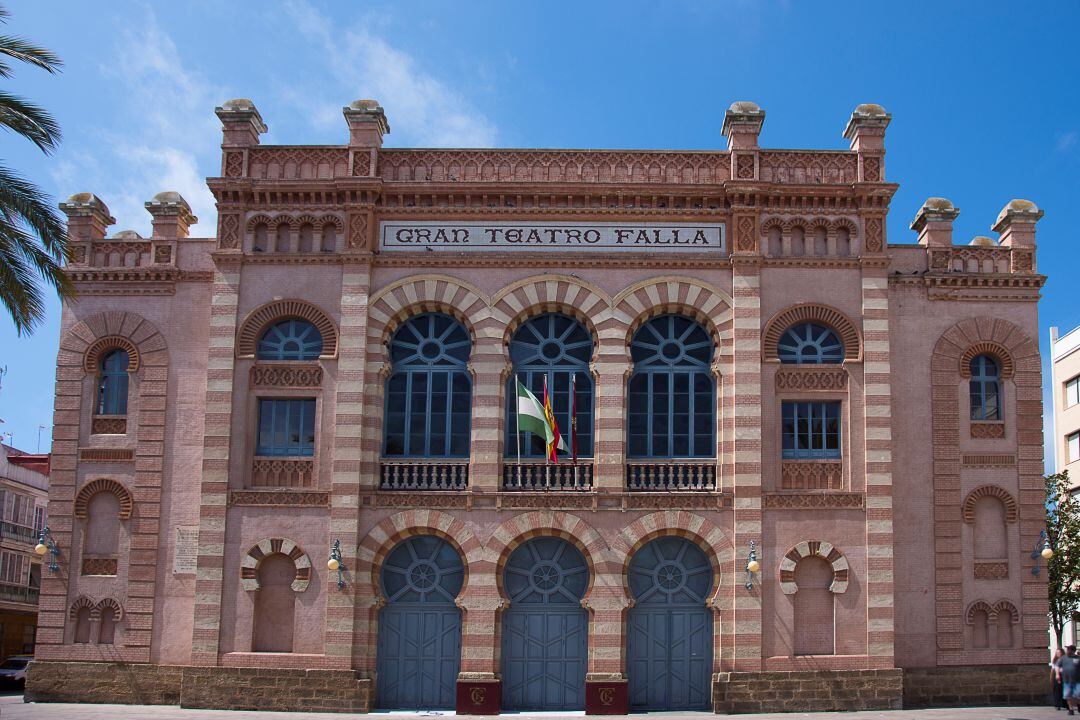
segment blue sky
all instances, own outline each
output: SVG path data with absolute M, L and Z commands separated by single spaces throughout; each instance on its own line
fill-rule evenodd
M 1051 324 L 1066 330 L 1080 324 L 1080 292 L 1064 270 L 1076 262 L 1072 244 L 1080 223 L 1080 63 L 1074 46 L 1080 3 L 976 3 L 700 2 L 321 2 L 310 0 L 253 3 L 18 0 L 10 3 L 9 32 L 27 36 L 61 54 L 67 66 L 58 78 L 26 68 L 4 86 L 52 109 L 66 135 L 61 150 L 46 159 L 27 143 L 4 135 L 0 157 L 58 198 L 89 190 L 106 200 L 121 228 L 149 234 L 149 217 L 141 204 L 160 190 L 180 190 L 201 220 L 194 234 L 213 234 L 214 206 L 201 178 L 218 173 L 220 130 L 212 108 L 231 97 L 252 97 L 270 128 L 266 143 L 341 144 L 347 135 L 340 107 L 359 97 L 377 97 L 386 109 L 392 129 L 386 143 L 397 146 L 724 148 L 720 130 L 724 111 L 734 100 L 754 100 L 768 112 L 760 142 L 767 147 L 845 148 L 841 134 L 850 111 L 860 102 L 880 102 L 894 115 L 887 137 L 889 180 L 900 183 L 888 225 L 890 242 L 915 241 L 908 224 L 926 196 L 947 196 L 963 211 L 954 226 L 956 243 L 987 233 L 999 210 L 1014 196 L 1033 200 L 1047 213 L 1038 230 L 1040 271 L 1051 274 L 1040 309 L 1043 352 Z M 1 431 L 13 433 L 15 445 L 33 451 L 42 424 L 41 449 L 48 447 L 60 307 L 52 302 L 49 321 L 30 338 L 17 338 L 7 317 L 0 318 L 0 367 L 8 367 L 0 397 Z

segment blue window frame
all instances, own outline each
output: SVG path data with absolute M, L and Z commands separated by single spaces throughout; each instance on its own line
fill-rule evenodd
M 312 397 L 302 399 L 260 399 L 258 403 L 258 437 L 256 454 L 260 456 L 310 456 L 314 455 L 316 401 Z
M 628 456 L 664 458 L 715 457 L 715 385 L 711 370 L 714 346 L 706 330 L 696 321 L 677 315 L 665 315 L 650 320 L 635 333 L 630 349 L 634 367 L 628 383 Z
M 129 361 L 129 355 L 125 350 L 117 349 L 106 354 L 101 360 L 97 404 L 97 415 L 126 415 L 129 379 L 128 373 Z
M 386 384 L 383 452 L 385 457 L 467 457 L 469 453 L 471 410 L 471 379 L 466 369 L 472 345 L 468 331 L 461 323 L 444 314 L 428 313 L 411 318 L 394 333 L 389 350 L 393 371 Z
M 997 361 L 988 355 L 982 354 L 972 359 L 969 366 L 971 375 L 969 382 L 971 411 L 971 420 L 1001 420 L 1000 366 Z
M 311 322 L 297 318 L 290 318 L 271 325 L 263 334 L 259 341 L 257 349 L 257 359 L 283 361 L 293 360 L 306 361 L 316 360 L 322 352 L 323 340 L 321 333 Z
M 812 402 L 794 401 L 784 401 L 782 405 L 782 456 L 788 459 L 806 459 L 841 458 L 841 424 L 840 417 L 841 403 L 837 401 Z
M 833 330 L 820 324 L 807 322 L 795 325 L 787 329 L 778 341 L 777 353 L 781 363 L 796 364 L 830 364 L 844 362 L 844 346 Z
M 554 414 L 568 448 L 572 441 L 570 390 L 574 380 L 577 416 L 578 456 L 587 458 L 593 455 L 593 384 L 589 366 L 593 352 L 592 338 L 580 322 L 561 314 L 551 313 L 531 318 L 520 326 L 512 337 L 509 349 L 513 370 L 507 384 L 506 401 L 507 426 L 505 451 L 507 457 L 516 457 L 518 448 L 515 381 L 516 377 L 541 401 L 546 376 Z M 544 458 L 546 454 L 545 439 L 522 430 L 520 440 L 521 457 Z

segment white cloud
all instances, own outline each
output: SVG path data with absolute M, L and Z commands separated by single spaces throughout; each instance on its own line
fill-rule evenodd
M 497 134 L 495 125 L 453 88 L 425 70 L 413 56 L 391 45 L 375 33 L 368 24 L 361 22 L 346 30 L 332 27 L 329 20 L 303 0 L 293 0 L 285 6 L 300 33 L 321 48 L 320 57 L 327 58 L 326 73 L 335 80 L 337 99 L 312 102 L 310 87 L 295 96 L 303 99 L 314 125 L 324 128 L 331 120 L 341 124 L 340 106 L 358 98 L 375 98 L 385 108 L 392 130 L 391 138 L 396 145 L 447 147 L 486 147 L 495 145 Z
M 121 87 L 124 104 L 115 109 L 111 127 L 98 130 L 99 142 L 90 150 L 69 153 L 60 158 L 53 176 L 59 187 L 93 191 L 107 203 L 118 224 L 112 230 L 133 228 L 147 235 L 151 219 L 142 204 L 162 190 L 176 190 L 187 200 L 200 222 L 192 230 L 193 235 L 213 235 L 216 229 L 215 202 L 204 181 L 206 171 L 216 175 L 221 130 L 210 109 L 227 97 L 224 91 L 184 68 L 174 41 L 159 28 L 153 10 L 146 6 L 143 17 L 118 36 L 114 54 L 101 69 L 105 78 Z
M 1080 134 L 1076 131 L 1070 131 L 1060 135 L 1058 139 L 1056 148 L 1059 153 L 1068 153 L 1080 140 Z

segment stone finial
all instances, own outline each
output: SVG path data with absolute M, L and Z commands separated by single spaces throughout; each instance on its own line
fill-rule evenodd
M 1035 225 L 1044 214 L 1034 202 L 1021 199 L 1012 199 L 1000 212 L 994 225 L 992 231 L 999 233 L 1000 244 L 1009 247 L 1035 247 Z
M 167 191 L 156 194 L 154 198 L 143 205 L 152 216 L 153 238 L 171 240 L 184 238 L 189 235 L 189 227 L 198 221 L 187 202 L 177 191 Z
M 952 243 L 952 224 L 960 212 L 948 199 L 937 197 L 931 197 L 926 200 L 910 225 L 911 229 L 918 233 L 918 241 L 921 245 L 950 247 Z
M 987 236 L 976 236 L 970 241 L 969 245 L 979 247 L 997 247 L 998 243 L 994 239 Z
M 728 150 L 753 149 L 758 147 L 758 138 L 762 128 L 766 112 L 755 103 L 748 101 L 738 101 L 731 104 L 726 112 L 722 126 L 722 134 L 728 138 Z
M 108 227 L 116 222 L 110 214 L 109 209 L 102 200 L 92 193 L 86 192 L 72 195 L 66 201 L 59 203 L 60 210 L 68 216 L 68 236 L 71 241 L 91 241 L 104 239 Z
M 857 152 L 879 152 L 885 149 L 885 131 L 892 119 L 891 115 L 882 107 L 873 103 L 865 103 L 854 109 L 847 125 L 843 130 L 843 136 L 851 141 L 851 149 Z
M 349 146 L 382 147 L 383 136 L 391 131 L 383 108 L 376 100 L 368 99 L 360 99 L 343 108 L 343 113 L 349 128 Z
M 221 106 L 215 108 L 215 112 L 223 124 L 223 147 L 247 147 L 259 144 L 259 135 L 265 133 L 268 129 L 255 105 L 250 99 L 242 98 L 227 101 Z

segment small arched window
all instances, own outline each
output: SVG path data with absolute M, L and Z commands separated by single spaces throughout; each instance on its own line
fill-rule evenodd
M 321 333 L 311 322 L 297 318 L 290 318 L 271 325 L 263 334 L 259 341 L 257 349 L 257 359 L 282 361 L 293 360 L 307 361 L 316 360 L 323 351 L 323 339 Z
M 794 632 L 793 655 L 835 655 L 834 616 L 834 594 L 829 590 L 835 576 L 833 569 L 825 559 L 813 555 L 799 559 L 793 575 L 798 588 L 793 598 Z
M 75 626 L 73 642 L 80 644 L 86 644 L 90 643 L 91 637 L 91 608 L 85 606 L 79 608 L 76 613 L 75 622 Z
M 994 421 L 1002 419 L 1001 406 L 1000 366 L 996 360 L 989 355 L 981 354 L 972 359 L 969 366 L 970 372 L 969 388 L 970 392 L 971 420 L 990 420 Z
M 976 649 L 985 649 L 990 647 L 990 640 L 989 615 L 987 611 L 982 609 L 978 609 L 973 612 L 971 617 L 972 633 L 972 647 Z
M 252 652 L 268 652 L 293 653 L 294 635 L 296 594 L 292 587 L 296 574 L 295 562 L 286 554 L 273 553 L 262 559 L 256 570 L 259 586 L 255 596 L 253 617 Z
M 116 620 L 116 613 L 114 609 L 110 607 L 103 607 L 100 612 L 99 635 L 98 644 L 114 644 L 115 640 Z
M 519 440 L 516 434 L 517 423 L 516 380 L 520 380 L 542 403 L 545 380 L 548 387 L 553 412 L 561 434 L 566 440 L 567 447 L 572 446 L 572 415 L 576 409 L 578 456 L 591 458 L 593 451 L 593 386 L 589 366 L 593 352 L 593 342 L 588 330 L 578 321 L 557 312 L 534 317 L 523 323 L 514 333 L 509 348 L 513 372 L 507 382 L 506 403 L 507 428 L 505 449 L 508 457 L 516 455 L 520 446 L 521 457 L 546 458 L 546 439 L 522 430 Z M 575 391 L 575 403 L 570 402 L 571 386 Z
M 97 405 L 97 415 L 126 415 L 129 377 L 128 370 L 130 360 L 129 355 L 125 350 L 115 349 L 106 354 L 101 358 Z
M 649 321 L 635 333 L 630 349 L 634 367 L 628 383 L 628 456 L 633 457 L 713 457 L 715 453 L 715 382 L 710 370 L 714 347 L 708 333 L 699 323 L 679 315 L 665 315 Z
M 1008 557 L 1007 548 L 1006 508 L 998 497 L 986 496 L 978 499 L 974 506 L 974 526 L 973 531 L 974 555 L 975 559 L 989 559 L 1000 560 Z
M 384 457 L 467 457 L 469 453 L 471 410 L 471 379 L 466 369 L 472 346 L 470 335 L 464 326 L 450 316 L 438 313 L 428 313 L 411 318 L 395 332 L 389 347 L 392 371 L 386 386 L 384 437 Z
M 777 342 L 777 353 L 781 362 L 787 364 L 831 364 L 844 362 L 844 347 L 836 333 L 831 329 L 823 325 L 808 322 L 795 325 L 787 329 Z

